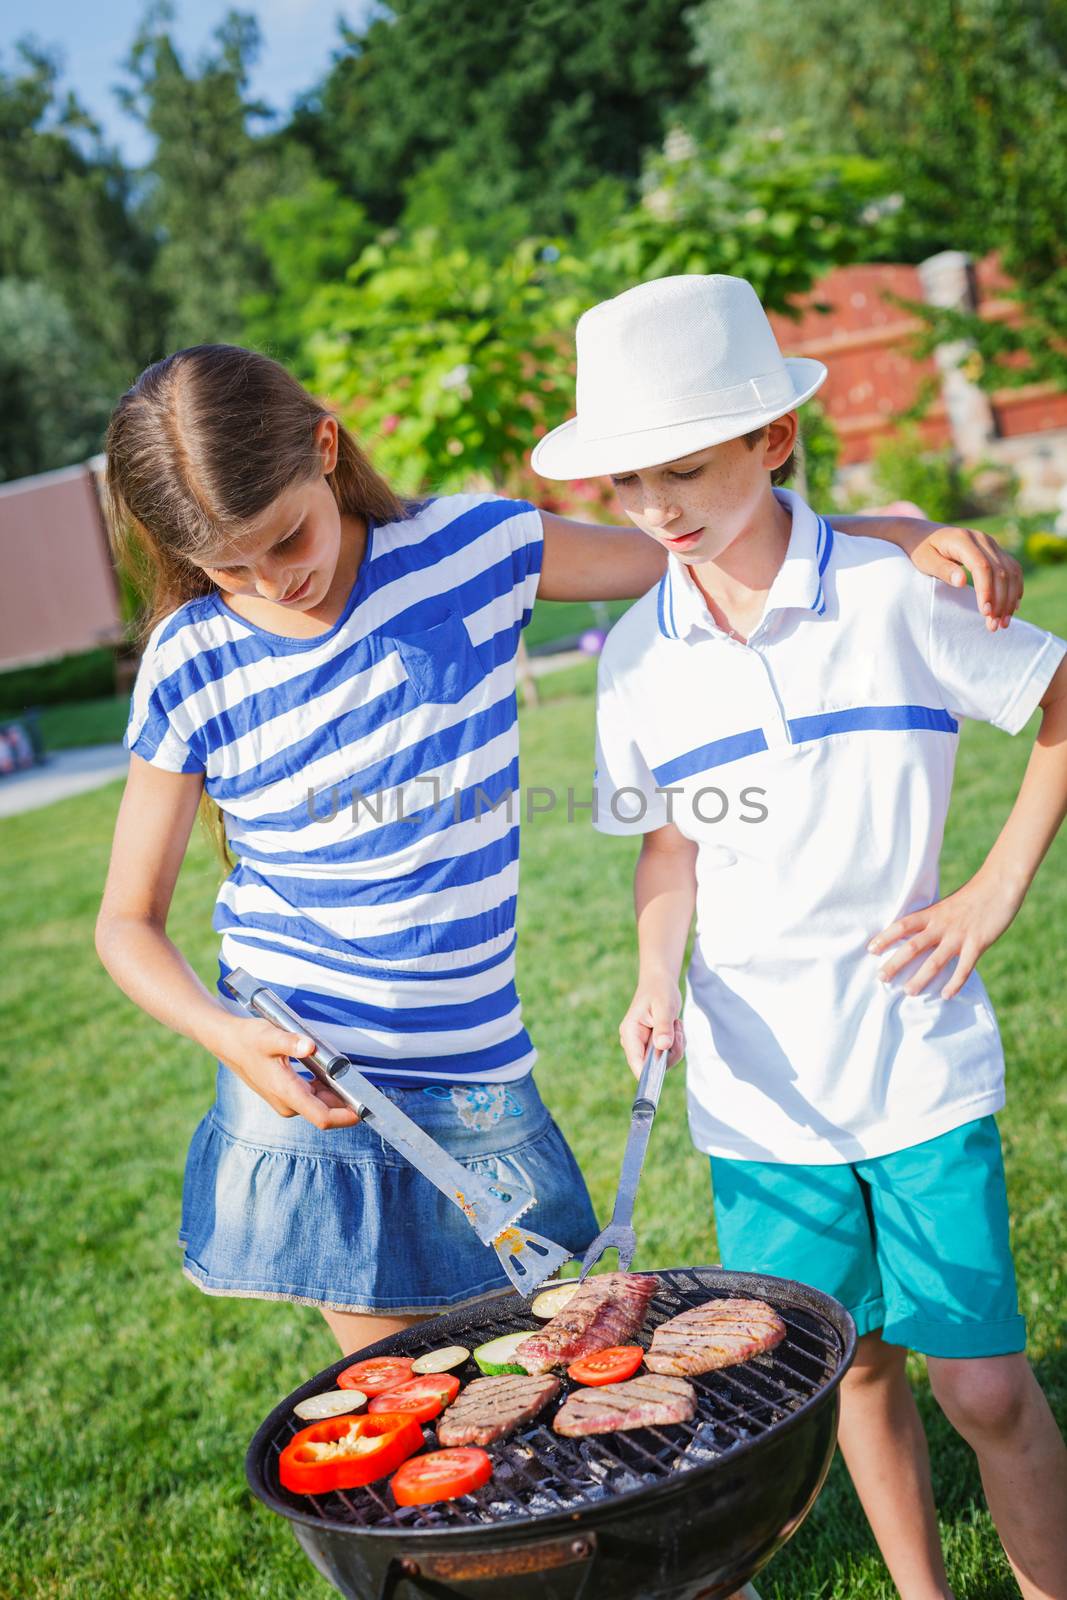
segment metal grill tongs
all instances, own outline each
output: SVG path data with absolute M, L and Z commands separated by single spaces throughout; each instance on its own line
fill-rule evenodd
M 583 1280 L 608 1249 L 618 1249 L 618 1267 L 621 1272 L 629 1270 L 636 1248 L 636 1236 L 632 1221 L 637 1192 L 652 1125 L 667 1069 L 669 1048 L 658 1052 L 650 1042 L 632 1108 L 630 1128 L 621 1169 L 612 1220 L 591 1243 L 583 1258 L 579 1280 Z
M 529 1295 L 570 1258 L 572 1252 L 544 1237 L 514 1225 L 536 1201 L 536 1196 L 517 1183 L 491 1183 L 464 1167 L 360 1073 L 351 1060 L 320 1039 L 278 995 L 238 967 L 222 979 L 226 988 L 246 1009 L 286 1029 L 305 1035 L 316 1044 L 314 1054 L 296 1063 L 308 1069 L 462 1211 L 484 1245 L 493 1247 L 507 1276 L 520 1294 Z

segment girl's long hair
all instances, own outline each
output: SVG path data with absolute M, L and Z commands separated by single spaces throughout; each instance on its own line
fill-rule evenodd
M 321 456 L 314 439 L 315 426 L 330 412 L 278 363 L 256 352 L 229 345 L 202 345 L 181 350 L 147 368 L 114 408 L 106 436 L 105 510 L 113 556 L 145 603 L 138 630 L 142 647 L 159 622 L 186 602 L 213 592 L 216 587 L 197 564 L 233 541 L 283 492 L 322 473 Z M 339 424 L 337 463 L 328 480 L 341 513 L 388 522 L 406 514 L 404 505 L 370 463 L 348 431 Z M 227 870 L 234 865 L 228 851 L 222 812 L 205 792 L 200 805 L 201 818 Z

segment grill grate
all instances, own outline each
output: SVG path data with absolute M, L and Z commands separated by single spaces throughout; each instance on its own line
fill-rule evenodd
M 278 1409 L 279 1422 L 264 1442 L 264 1472 L 271 1497 L 296 1512 L 361 1531 L 443 1530 L 523 1522 L 567 1513 L 643 1489 L 729 1456 L 782 1423 L 814 1397 L 837 1372 L 845 1350 L 841 1335 L 819 1311 L 795 1301 L 768 1290 L 782 1281 L 685 1268 L 661 1273 L 644 1330 L 636 1339 L 647 1347 L 653 1330 L 664 1321 L 711 1298 L 755 1294 L 773 1304 L 788 1326 L 786 1337 L 773 1351 L 745 1363 L 692 1378 L 699 1402 L 693 1422 L 567 1439 L 551 1430 L 551 1416 L 574 1386 L 564 1375 L 560 1395 L 542 1418 L 488 1448 L 494 1463 L 493 1477 L 481 1490 L 454 1501 L 405 1509 L 393 1506 L 386 1482 L 320 1497 L 290 1495 L 280 1484 L 276 1467 L 279 1453 L 302 1425 L 288 1404 Z M 415 1326 L 389 1342 L 391 1352 L 416 1356 L 450 1341 L 479 1344 L 499 1335 L 534 1326 L 534 1320 L 517 1297 L 479 1304 L 477 1318 L 455 1313 L 433 1322 Z M 459 1373 L 464 1383 L 479 1375 L 473 1359 Z M 423 1429 L 428 1448 L 436 1448 L 434 1428 Z M 308 1393 L 330 1386 L 330 1382 L 308 1385 Z

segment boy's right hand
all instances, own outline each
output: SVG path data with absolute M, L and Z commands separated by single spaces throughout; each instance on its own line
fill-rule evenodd
M 635 1077 L 640 1078 L 650 1042 L 659 1050 L 670 1047 L 669 1066 L 674 1066 L 685 1052 L 684 1034 L 680 1020 L 681 996 L 677 983 L 665 975 L 639 979 L 635 994 L 619 1028 L 620 1041 L 628 1063 Z
M 315 1047 L 311 1038 L 282 1028 L 264 1018 L 245 1018 L 230 1016 L 218 1056 L 244 1083 L 262 1097 L 283 1118 L 298 1115 L 322 1130 L 358 1124 L 359 1118 L 336 1094 L 316 1080 L 308 1080 L 300 1076 L 290 1063 L 289 1057 L 301 1059 L 312 1054 Z

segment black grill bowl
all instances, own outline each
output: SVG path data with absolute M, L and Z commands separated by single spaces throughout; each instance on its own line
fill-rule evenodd
M 535 1423 L 490 1447 L 495 1477 L 479 1492 L 442 1505 L 397 1509 L 385 1483 L 316 1498 L 291 1494 L 278 1483 L 277 1456 L 302 1424 L 292 1411 L 298 1400 L 334 1386 L 338 1374 L 355 1359 L 388 1354 L 414 1355 L 450 1343 L 473 1347 L 500 1334 L 536 1325 L 519 1295 L 494 1296 L 408 1329 L 322 1371 L 274 1409 L 251 1441 L 245 1466 L 253 1493 L 288 1521 L 303 1549 L 323 1576 L 350 1600 L 491 1600 L 719 1600 L 753 1577 L 800 1525 L 825 1479 L 836 1441 L 839 1384 L 854 1355 L 855 1327 L 844 1306 L 813 1288 L 785 1279 L 703 1267 L 663 1270 L 641 1341 L 647 1345 L 655 1326 L 697 1303 L 730 1295 L 764 1299 L 786 1319 L 787 1337 L 772 1353 L 695 1379 L 699 1409 L 692 1423 L 565 1440 L 551 1430 L 555 1402 Z M 478 1373 L 472 1360 L 459 1374 L 465 1382 Z M 572 1386 L 565 1377 L 560 1401 Z

